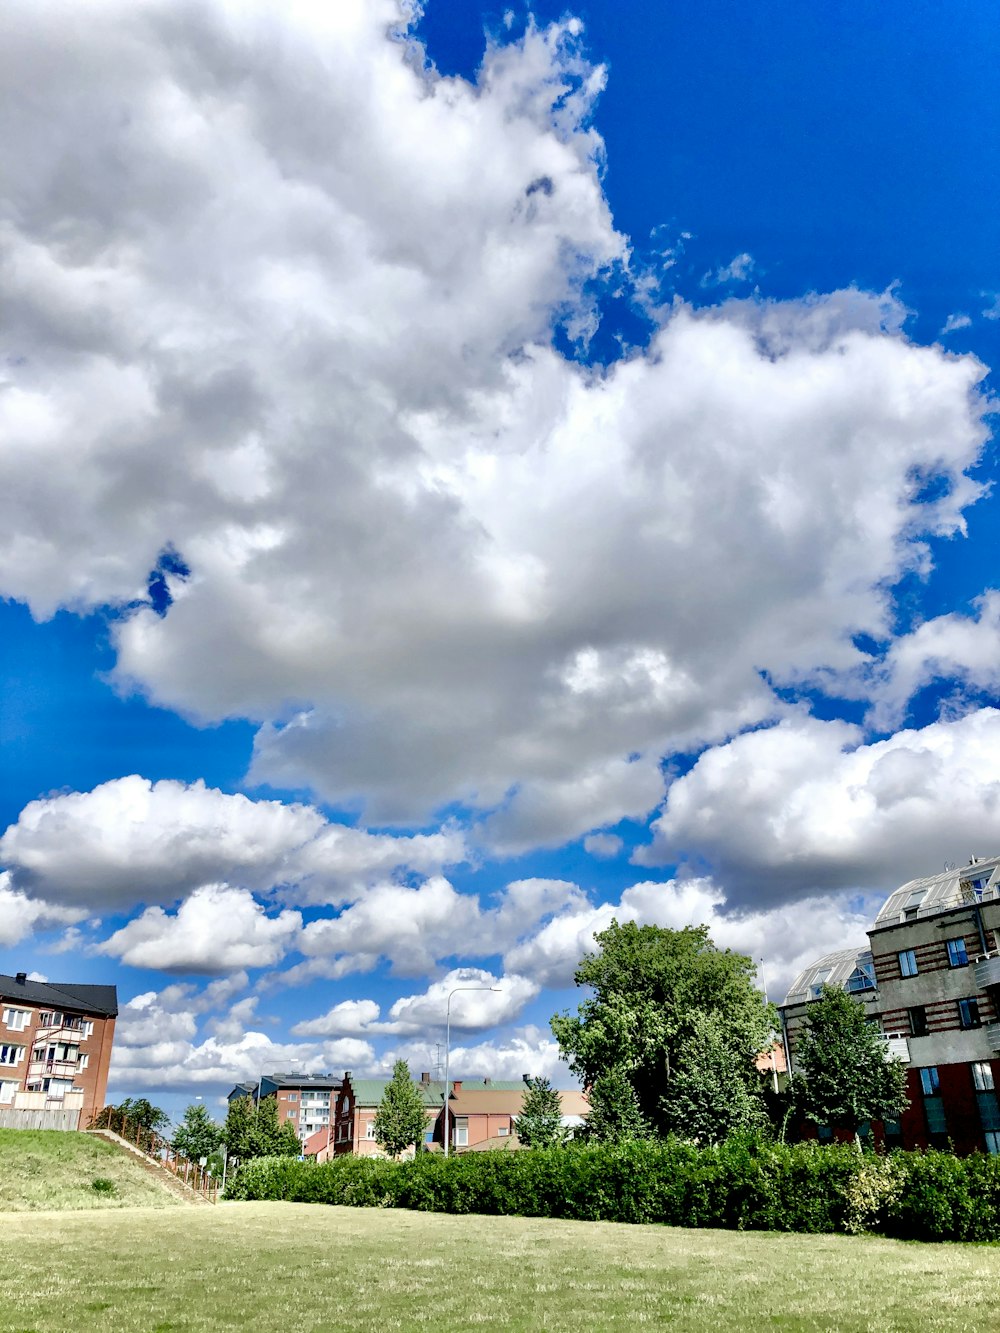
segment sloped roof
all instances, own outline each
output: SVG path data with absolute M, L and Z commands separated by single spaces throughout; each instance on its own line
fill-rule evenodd
M 380 1103 L 391 1079 L 356 1079 L 352 1077 L 349 1081 L 354 1094 L 355 1105 L 363 1107 L 377 1107 Z M 422 1101 L 426 1106 L 440 1108 L 442 1104 L 444 1087 L 443 1081 L 431 1081 L 428 1085 L 418 1082 L 414 1084 L 421 1096 Z
M 471 1087 L 463 1082 L 460 1092 L 453 1094 L 450 1104 L 453 1113 L 460 1116 L 490 1114 L 518 1116 L 521 1112 L 526 1089 L 523 1082 L 515 1085 L 507 1084 L 502 1088 L 487 1087 L 477 1084 Z M 589 1114 L 590 1106 L 585 1094 L 580 1090 L 558 1090 L 563 1116 L 585 1116 Z
M 113 985 L 97 985 L 59 982 L 55 983 L 26 980 L 20 983 L 16 977 L 0 974 L 0 997 L 29 1004 L 110 1017 L 118 1015 L 117 988 Z
M 822 957 L 811 964 L 797 976 L 790 987 L 785 999 L 786 1005 L 814 998 L 816 989 L 822 984 L 844 987 L 855 971 L 860 968 L 872 969 L 872 954 L 868 948 L 837 950 Z
M 976 860 L 966 865 L 907 882 L 890 895 L 876 917 L 875 928 L 898 924 L 902 920 L 920 917 L 984 899 L 990 900 L 1000 896 L 1000 855 Z
M 343 1080 L 339 1077 L 328 1074 L 320 1075 L 308 1075 L 294 1072 L 286 1073 L 275 1072 L 261 1075 L 261 1082 L 269 1084 L 277 1088 L 328 1089 L 340 1089 Z

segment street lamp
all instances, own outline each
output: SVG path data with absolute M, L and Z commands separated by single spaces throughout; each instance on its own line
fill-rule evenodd
M 450 1068 L 450 1008 L 452 997 L 461 991 L 479 991 L 500 993 L 500 988 L 485 986 L 459 986 L 450 991 L 447 998 L 446 1013 L 445 1075 L 443 1105 L 443 1120 L 444 1154 L 447 1159 L 449 1153 L 450 1131 L 449 1102 Z

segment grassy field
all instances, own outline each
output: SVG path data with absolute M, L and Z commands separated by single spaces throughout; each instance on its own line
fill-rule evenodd
M 999 1328 L 1000 1247 L 921 1245 L 871 1239 L 718 1232 L 509 1218 L 464 1217 L 288 1204 L 250 1203 L 199 1209 L 22 1215 L 4 1229 L 4 1263 L 0 1269 L 0 1331 L 55 1333 L 99 1327 L 113 1332 L 172 1333 L 183 1330 L 389 1330 L 394 1329 L 603 1330 L 641 1326 L 694 1331 L 755 1329 L 894 1332 L 898 1330 L 986 1330 Z
M 178 1198 L 155 1179 L 139 1160 L 106 1142 L 84 1133 L 0 1129 L 0 1213 L 39 1210 L 119 1209 L 133 1207 L 169 1207 L 179 1204 Z M 94 1187 L 95 1181 L 108 1183 Z

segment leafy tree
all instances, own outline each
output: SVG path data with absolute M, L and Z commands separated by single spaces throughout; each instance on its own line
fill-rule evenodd
M 800 1114 L 817 1125 L 844 1130 L 856 1135 L 861 1121 L 897 1119 L 908 1106 L 905 1065 L 897 1059 L 886 1060 L 884 1042 L 878 1029 L 869 1023 L 862 1003 L 840 988 L 824 985 L 819 998 L 806 1007 L 806 1024 L 794 1051 L 795 1072 L 790 1081 L 791 1100 Z
M 649 1127 L 641 1112 L 637 1096 L 626 1071 L 619 1065 L 615 1065 L 597 1078 L 588 1093 L 590 1110 L 586 1123 L 585 1136 L 588 1140 L 613 1143 L 649 1137 Z
M 396 1158 L 407 1148 L 422 1142 L 427 1123 L 426 1108 L 416 1085 L 413 1083 L 406 1060 L 396 1060 L 392 1078 L 386 1086 L 374 1119 L 374 1133 L 376 1142 L 391 1157 Z
M 209 1158 L 216 1152 L 223 1138 L 223 1128 L 212 1120 L 206 1107 L 200 1103 L 193 1103 L 186 1108 L 182 1122 L 174 1134 L 172 1146 L 175 1151 L 196 1162 L 202 1157 Z
M 526 1079 L 527 1090 L 523 1097 L 521 1114 L 513 1122 L 520 1143 L 530 1148 L 551 1146 L 563 1140 L 562 1109 L 559 1094 L 553 1089 L 549 1080 L 544 1077 Z
M 129 1123 L 140 1126 L 147 1131 L 158 1131 L 168 1126 L 170 1117 L 164 1110 L 151 1104 L 146 1098 L 126 1098 L 115 1109 L 116 1114 L 121 1116 Z
M 662 1106 L 664 1125 L 679 1137 L 693 1140 L 701 1144 L 717 1144 L 739 1131 L 764 1131 L 769 1122 L 759 1078 L 750 1083 L 744 1078 L 738 1053 L 732 1049 L 721 1018 L 715 1014 L 698 1013 L 693 1020 L 690 1033 L 679 1051 L 678 1067 Z
M 236 1098 L 230 1104 L 226 1123 L 221 1135 L 229 1156 L 243 1162 L 262 1156 L 300 1156 L 301 1146 L 295 1126 L 289 1121 L 279 1124 L 277 1098 L 272 1095 L 260 1100 L 257 1105 L 250 1096 Z
M 761 1098 L 761 1080 L 754 1060 L 767 1045 L 775 1022 L 773 1012 L 754 985 L 755 969 L 752 959 L 714 946 L 704 925 L 679 930 L 615 922 L 594 937 L 599 949 L 586 955 L 575 973 L 576 984 L 592 989 L 575 1016 L 557 1014 L 550 1022 L 562 1054 L 587 1087 L 594 1088 L 601 1077 L 616 1066 L 624 1072 L 633 1088 L 641 1117 L 654 1133 L 664 1135 L 675 1129 L 694 1103 L 706 1102 L 705 1123 L 713 1123 L 711 1105 L 717 1105 L 724 1086 L 726 1096 Z M 711 1043 L 717 1047 L 715 1065 L 722 1086 L 695 1080 L 693 1066 L 709 1038 L 701 1020 L 707 1016 L 719 1020 Z

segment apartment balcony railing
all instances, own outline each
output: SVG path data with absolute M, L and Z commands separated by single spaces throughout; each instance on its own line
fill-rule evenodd
M 976 959 L 974 969 L 976 984 L 979 989 L 985 989 L 990 986 L 1000 985 L 1000 951 L 994 950 Z
M 1000 1022 L 994 1022 L 986 1025 L 985 1031 L 991 1047 L 995 1051 L 1000 1051 Z
M 31 1061 L 29 1068 L 29 1075 L 35 1077 L 45 1074 L 60 1076 L 73 1076 L 77 1073 L 79 1065 L 77 1060 L 49 1060 Z
M 904 1034 L 896 1033 L 885 1033 L 883 1039 L 885 1048 L 884 1053 L 886 1060 L 897 1059 L 909 1064 L 910 1058 L 908 1040 Z

